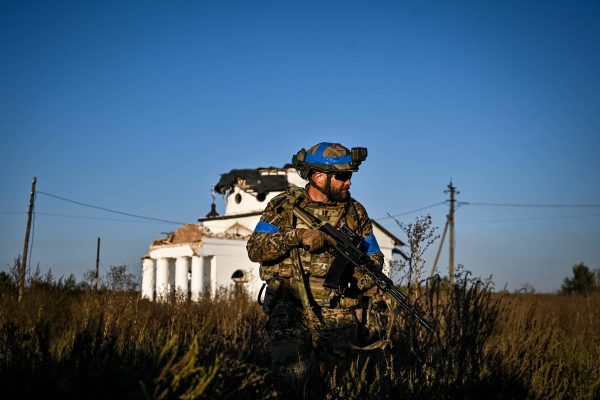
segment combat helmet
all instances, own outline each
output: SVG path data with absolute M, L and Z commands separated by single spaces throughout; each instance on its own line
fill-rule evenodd
M 313 171 L 319 171 L 328 173 L 340 171 L 347 171 L 354 172 L 358 171 L 360 165 L 367 157 L 367 148 L 361 147 L 353 147 L 351 150 L 338 143 L 321 142 L 307 150 L 303 148 L 292 158 L 292 164 L 303 179 L 307 179 Z

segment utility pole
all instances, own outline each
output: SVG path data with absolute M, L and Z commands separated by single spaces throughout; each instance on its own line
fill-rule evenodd
M 28 217 L 25 236 L 24 247 L 23 254 L 21 262 L 21 267 L 19 277 L 19 283 L 18 300 L 19 304 L 22 301 L 25 283 L 25 277 L 27 265 L 29 241 L 33 210 L 34 205 L 35 193 L 37 178 L 33 176 L 32 183 L 29 204 L 28 213 Z
M 99 280 L 99 270 L 100 250 L 100 237 L 98 237 L 97 242 L 97 248 L 96 265 L 95 288 L 96 292 L 98 290 Z
M 454 227 L 455 199 L 455 194 L 460 193 L 456 189 L 452 182 L 447 186 L 448 190 L 444 192 L 450 194 L 450 210 L 448 215 L 449 237 L 449 280 L 452 287 L 454 284 L 454 260 L 455 238 L 454 234 L 455 232 Z

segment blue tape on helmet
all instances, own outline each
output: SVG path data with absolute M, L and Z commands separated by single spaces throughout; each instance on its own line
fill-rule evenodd
M 280 229 L 276 226 L 272 224 L 266 222 L 260 221 L 256 226 L 254 232 L 257 233 L 276 233 L 280 231 Z
M 317 150 L 314 154 L 312 153 L 306 153 L 304 162 L 310 163 L 330 165 L 347 164 L 352 164 L 352 155 L 348 154 L 341 156 L 324 156 L 323 153 L 326 148 L 333 144 L 324 142 L 320 144 Z
M 376 253 L 381 252 L 380 248 L 374 235 L 372 234 L 362 239 L 363 240 L 362 245 L 363 252 L 367 255 L 373 254 Z

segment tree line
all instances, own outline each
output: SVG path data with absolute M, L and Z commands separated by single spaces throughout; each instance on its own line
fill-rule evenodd
M 564 279 L 560 292 L 564 294 L 587 294 L 596 291 L 600 291 L 600 268 L 592 270 L 583 263 L 577 263 L 572 268 L 573 275 Z

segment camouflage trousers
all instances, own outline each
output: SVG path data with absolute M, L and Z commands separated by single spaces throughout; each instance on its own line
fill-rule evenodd
M 321 312 L 324 323 L 316 327 L 311 324 L 302 306 L 296 302 L 284 299 L 279 299 L 270 317 L 268 325 L 268 335 L 274 373 L 276 381 L 288 386 L 290 390 L 302 388 L 307 381 L 315 377 L 326 379 L 333 373 L 342 374 L 348 369 L 352 361 L 352 346 L 358 345 L 358 322 L 353 310 L 347 309 L 336 309 L 322 308 Z

